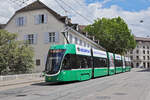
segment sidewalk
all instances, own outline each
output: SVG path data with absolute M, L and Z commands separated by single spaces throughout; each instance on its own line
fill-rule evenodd
M 6 80 L 0 81 L 0 87 L 13 85 L 22 84 L 28 83 L 39 82 L 44 82 L 44 77 L 26 77 L 22 78 L 18 78 L 10 80 Z

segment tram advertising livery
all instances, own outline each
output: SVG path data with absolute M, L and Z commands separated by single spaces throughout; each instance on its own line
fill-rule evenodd
M 45 67 L 45 74 L 44 72 L 46 82 L 54 82 L 73 81 L 79 81 L 88 80 L 97 77 L 111 75 L 128 71 L 132 70 L 131 69 L 131 60 L 127 57 L 122 56 L 117 54 L 115 54 L 108 52 L 95 49 L 88 48 L 73 44 L 67 44 L 63 45 L 57 45 L 51 46 L 49 50 Z

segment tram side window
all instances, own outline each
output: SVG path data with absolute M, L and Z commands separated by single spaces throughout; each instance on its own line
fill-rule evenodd
M 131 66 L 131 62 L 129 61 L 125 61 L 125 66 Z
M 128 66 L 128 61 L 125 61 L 125 66 Z
M 122 60 L 115 60 L 115 67 L 119 67 L 123 66 L 123 64 Z
M 62 69 L 67 70 L 72 69 L 87 68 L 91 67 L 91 64 L 90 57 L 78 55 L 73 54 L 69 54 L 65 56 L 62 66 Z
M 94 57 L 94 66 L 95 68 L 102 67 L 107 67 L 107 64 L 108 62 L 106 58 L 102 58 Z
M 80 68 L 90 68 L 91 66 L 91 58 L 90 57 L 81 55 L 77 55 L 77 61 L 80 66 Z

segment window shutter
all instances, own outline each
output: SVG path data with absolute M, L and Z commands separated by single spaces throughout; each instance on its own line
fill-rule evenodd
M 46 24 L 48 20 L 48 18 L 47 14 L 44 14 L 44 23 Z
M 37 15 L 34 16 L 35 24 L 39 24 L 39 16 Z
M 59 41 L 59 32 L 56 32 L 55 35 L 55 42 L 58 43 Z
M 26 25 L 27 23 L 27 17 L 25 17 L 27 16 L 23 17 L 23 25 Z
M 26 43 L 28 38 L 28 35 L 26 33 L 24 36 L 24 43 Z
M 49 33 L 47 32 L 45 32 L 44 37 L 44 41 L 46 44 L 49 43 Z
M 19 23 L 18 18 L 17 17 L 15 20 L 16 26 L 19 26 L 18 22 Z
M 37 36 L 39 35 L 35 34 L 34 35 L 34 39 L 33 43 L 36 44 L 37 44 Z

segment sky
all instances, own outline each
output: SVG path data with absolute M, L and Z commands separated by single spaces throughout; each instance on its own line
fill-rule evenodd
M 72 23 L 77 23 L 82 25 L 86 25 L 91 24 L 98 18 L 106 17 L 107 18 L 112 18 L 120 16 L 122 18 L 123 18 L 128 25 L 129 29 L 131 29 L 132 33 L 136 36 L 141 37 L 145 37 L 150 36 L 150 0 L 43 0 L 39 0 L 55 11 L 60 14 L 64 16 L 68 16 L 72 19 Z M 36 0 L 23 0 L 28 2 L 25 3 L 27 4 L 22 4 L 18 1 L 22 1 L 20 0 L 0 0 L 0 23 L 3 24 L 7 23 L 7 22 L 15 12 L 17 10 L 31 3 Z M 11 1 L 15 1 L 14 3 Z M 141 20 L 143 21 L 141 24 Z M 56 1 L 57 1 L 59 2 L 57 3 Z

